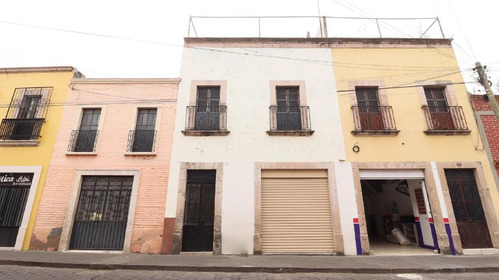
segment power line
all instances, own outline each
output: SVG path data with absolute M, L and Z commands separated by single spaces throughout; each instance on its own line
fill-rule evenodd
M 407 34 L 387 23 L 382 22 L 380 25 L 384 26 L 389 29 L 391 29 L 397 33 L 398 33 L 403 36 L 405 36 L 409 38 L 411 38 L 411 36 Z M 439 54 L 443 55 L 443 56 L 454 60 L 458 59 L 453 56 L 445 53 L 432 46 L 427 46 L 432 49 Z M 370 14 L 360 8 L 346 1 L 345 3 L 351 6 L 360 11 L 366 15 Z M 344 5 L 337 0 L 333 0 L 343 6 L 356 13 L 360 14 L 359 12 L 355 11 Z M 365 17 L 365 19 L 368 19 L 374 21 L 378 24 L 378 22 L 375 18 L 371 18 Z M 429 18 L 417 18 L 420 19 L 431 19 Z M 380 19 L 385 19 L 383 18 L 377 18 Z
M 189 46 L 184 46 L 170 43 L 125 37 L 79 31 L 57 28 L 40 26 L 28 24 L 0 21 L 0 23 L 23 26 L 27 27 L 51 30 L 54 31 L 70 33 L 114 39 L 131 41 L 145 43 L 163 45 L 173 47 L 187 48 L 207 51 L 236 54 L 241 55 L 251 55 L 247 53 L 210 48 Z M 413 69 L 418 68 L 455 68 L 453 67 L 437 67 L 415 66 L 393 65 L 371 64 L 353 63 L 334 61 L 327 61 L 297 58 L 264 54 L 254 54 L 254 56 L 285 59 L 309 62 L 314 63 L 323 63 L 329 65 L 333 65 L 337 64 L 337 66 L 342 67 L 366 69 L 372 69 L 368 67 L 378 68 L 383 67 L 405 68 L 409 68 Z M 355 67 L 351 65 L 365 66 L 369 68 Z M 440 53 L 454 59 L 453 57 L 441 52 Z M 384 69 L 387 70 L 394 70 L 392 69 Z
M 459 21 L 454 9 L 453 6 L 449 0 L 448 1 L 448 3 L 453 13 L 461 31 L 464 36 L 469 47 L 471 51 L 473 56 L 474 56 L 474 60 L 478 60 L 476 58 L 476 56 L 472 48 L 467 36 L 464 31 L 461 25 L 460 21 Z
M 49 103 L 45 106 L 51 107 L 72 106 L 95 106 L 123 104 L 141 104 L 164 103 L 172 103 L 178 101 L 175 99 L 135 99 L 137 100 L 117 101 L 95 102 L 77 102 L 55 103 Z M 0 104 L 0 108 L 9 108 L 11 104 Z
M 382 90 L 391 89 L 395 89 L 410 88 L 423 87 L 423 85 L 410 85 L 406 86 L 398 86 L 380 87 L 378 88 L 379 90 L 384 89 Z M 444 86 L 460 84 L 465 84 L 470 83 L 472 82 L 458 82 L 454 83 L 450 83 L 436 84 L 431 85 L 433 86 Z M 348 89 L 344 90 L 337 90 L 338 93 L 344 93 L 355 92 L 355 89 Z M 338 96 L 347 95 L 345 94 L 338 94 Z
M 394 85 L 396 86 L 403 86 L 416 83 L 420 83 L 426 81 L 432 80 L 438 78 L 449 76 L 451 75 L 460 73 L 466 71 L 472 71 L 472 69 L 468 69 L 466 70 L 462 70 L 449 73 L 442 75 L 435 76 L 431 77 L 421 80 L 416 81 L 416 82 L 405 83 L 399 84 Z

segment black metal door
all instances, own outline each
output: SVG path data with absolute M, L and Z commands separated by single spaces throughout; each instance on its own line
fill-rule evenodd
M 302 130 L 301 119 L 299 91 L 299 87 L 277 87 L 276 95 L 277 109 L 277 130 Z
M 101 110 L 102 109 L 84 109 L 79 131 L 74 150 L 76 152 L 90 152 L 94 151 L 95 141 L 97 136 L 97 132 Z
M 215 170 L 188 170 L 187 177 L 186 196 L 183 231 L 182 246 L 182 251 L 213 251 L 214 213 L 215 185 Z
M 28 120 L 36 118 L 38 108 L 41 100 L 42 95 L 25 95 L 22 100 L 17 116 L 17 119 L 22 121 L 17 121 L 14 127 L 12 136 L 12 140 L 28 140 L 32 139 L 34 128 L 35 130 L 36 123 Z
M 152 109 L 139 109 L 138 114 L 136 125 L 135 136 L 134 134 L 133 152 L 153 152 L 153 147 L 155 132 L 155 128 L 157 112 L 156 108 Z
M 216 87 L 198 87 L 197 94 L 197 106 L 195 120 L 195 130 L 220 130 L 220 87 Z
M 463 169 L 458 170 L 444 170 L 448 184 L 449 190 L 459 234 L 463 249 L 470 248 L 491 248 L 492 244 L 482 205 L 473 172 L 473 170 Z
M 25 209 L 33 176 L 33 173 L 2 173 L 0 176 L 0 247 L 14 247 Z
M 77 209 L 74 221 L 72 234 L 69 249 L 93 250 L 97 249 L 104 250 L 122 250 L 123 246 L 128 217 L 131 192 L 133 180 L 133 176 L 84 176 Z

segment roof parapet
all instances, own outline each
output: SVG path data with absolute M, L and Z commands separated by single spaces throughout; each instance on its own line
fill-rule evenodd
M 176 84 L 180 83 L 181 79 L 179 78 L 73 78 L 71 81 L 72 84 Z
M 275 38 L 373 38 L 445 38 L 439 18 L 371 18 L 349 17 L 317 16 L 190 16 L 187 37 L 219 37 Z
M 40 72 L 69 72 L 73 71 L 78 72 L 77 69 L 71 66 L 45 66 L 41 67 L 18 67 L 4 68 L 0 68 L 0 73 L 21 73 Z

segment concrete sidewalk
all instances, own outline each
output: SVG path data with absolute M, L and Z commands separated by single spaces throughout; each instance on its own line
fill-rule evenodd
M 499 255 L 455 256 L 436 255 L 432 256 L 299 256 L 295 255 L 251 256 L 223 256 L 201 255 L 157 255 L 114 253 L 46 252 L 42 251 L 0 251 L 0 265 L 9 265 L 32 266 L 63 268 L 80 268 L 104 270 L 110 269 L 185 271 L 222 272 L 249 272 L 290 273 L 320 272 L 331 273 L 448 273 L 481 272 L 499 272 Z

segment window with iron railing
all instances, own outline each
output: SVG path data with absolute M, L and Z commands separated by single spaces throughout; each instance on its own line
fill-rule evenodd
M 276 86 L 276 106 L 270 106 L 270 129 L 267 133 L 270 135 L 309 135 L 313 133 L 311 129 L 309 106 L 300 106 L 300 99 L 299 86 Z
M 356 87 L 355 90 L 357 106 L 352 106 L 351 108 L 353 112 L 354 126 L 353 134 L 383 134 L 394 135 L 399 132 L 396 128 L 395 121 L 391 106 L 381 106 L 378 94 L 378 87 Z
M 101 109 L 97 108 L 98 109 L 84 109 L 83 112 L 79 130 L 73 130 L 71 134 L 70 141 L 68 147 L 68 152 L 95 152 L 95 150 L 97 139 L 99 133 L 98 129 L 100 116 L 101 114 Z
M 309 106 L 270 106 L 270 132 L 288 132 L 299 131 L 311 131 L 310 115 Z
M 428 128 L 425 132 L 427 134 L 470 134 L 463 110 L 461 106 L 450 106 L 449 107 L 444 88 L 424 88 L 427 106 L 422 106 Z
M 186 135 L 206 136 L 211 135 L 228 135 L 226 118 L 227 106 L 220 104 L 220 86 L 197 86 L 197 93 L 196 106 L 187 106 L 186 115 L 186 123 L 185 130 L 182 132 Z
M 147 109 L 139 109 L 137 117 L 136 128 L 135 130 L 130 130 L 129 133 L 127 148 L 127 152 L 155 152 L 155 143 L 157 131 L 155 130 L 157 113 L 157 108 L 149 108 Z
M 32 87 L 28 88 L 16 88 L 12 97 L 7 113 L 0 126 L 0 139 L 7 140 L 37 140 L 40 136 L 41 129 L 47 113 L 49 102 L 52 92 L 53 87 Z

